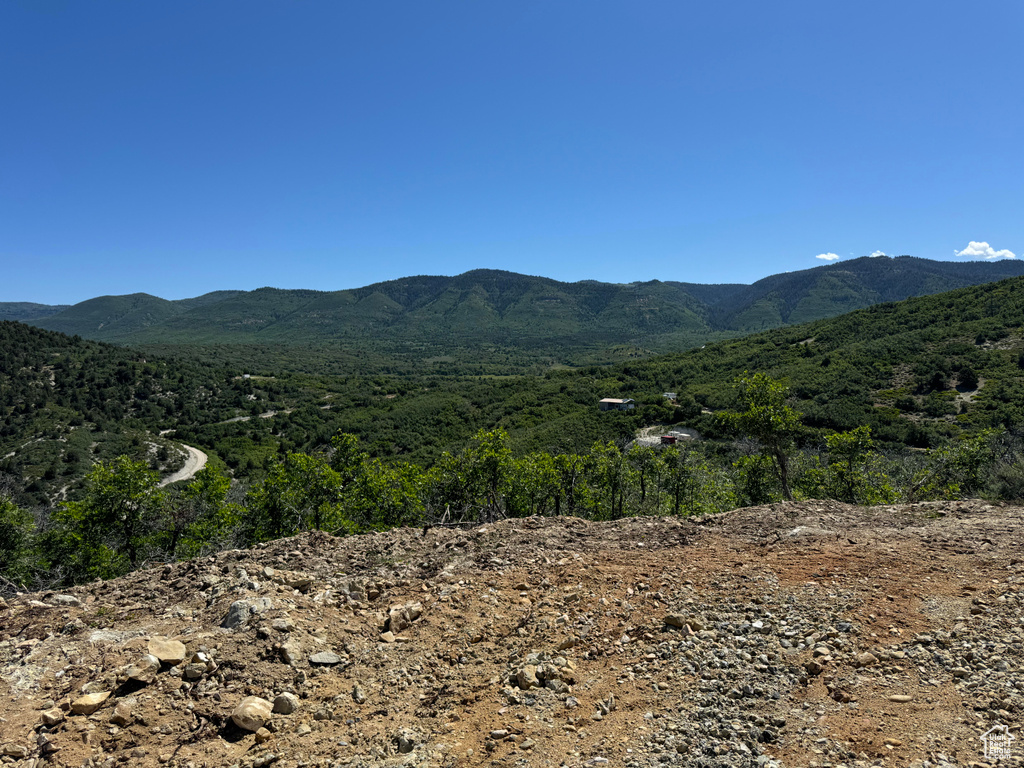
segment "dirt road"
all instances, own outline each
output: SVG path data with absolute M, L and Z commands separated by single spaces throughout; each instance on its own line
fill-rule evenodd
M 181 469 L 164 479 L 159 484 L 160 487 L 166 486 L 172 483 L 190 479 L 197 473 L 204 468 L 209 457 L 203 452 L 193 447 L 181 443 L 181 447 L 185 449 L 189 455 L 184 465 Z

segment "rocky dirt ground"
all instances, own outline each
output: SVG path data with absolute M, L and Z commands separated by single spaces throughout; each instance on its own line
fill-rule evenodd
M 0 751 L 4 765 L 35 766 L 409 766 L 927 766 L 987 764 L 983 735 L 1012 754 L 1000 764 L 1019 764 L 1024 753 L 1024 650 L 1023 509 L 971 501 L 867 509 L 818 501 L 744 509 L 702 520 L 636 519 L 596 524 L 573 518 L 512 520 L 469 528 L 407 529 L 342 539 L 316 533 L 149 570 L 65 592 L 18 595 L 0 604 Z

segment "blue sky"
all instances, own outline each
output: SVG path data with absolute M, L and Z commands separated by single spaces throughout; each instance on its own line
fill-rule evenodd
M 0 301 L 75 302 L 98 295 L 145 292 L 173 299 L 225 288 L 299 287 L 335 290 L 415 274 L 455 274 L 474 268 L 505 269 L 564 280 L 750 282 L 767 275 L 880 252 L 943 259 L 1024 256 L 1024 67 L 1019 60 L 1024 8 L 1021 2 L 727 2 L 379 2 L 168 2 L 7 0 L 0 8 Z

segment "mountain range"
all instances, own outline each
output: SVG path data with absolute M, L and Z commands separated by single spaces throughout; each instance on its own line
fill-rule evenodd
M 670 281 L 607 283 L 588 280 L 572 283 L 496 270 L 476 270 L 452 277 L 416 276 L 335 292 L 265 288 L 249 291 L 219 291 L 175 302 L 144 293 L 98 297 L 67 307 L 0 302 L 0 319 L 19 320 L 46 329 L 119 344 L 308 344 L 329 341 L 399 344 L 528 346 L 542 344 L 563 347 L 633 345 L 647 352 L 661 352 L 698 346 L 706 341 L 835 316 L 863 307 L 1024 275 L 1024 263 L 1011 260 L 995 262 L 945 262 L 904 256 L 856 259 L 795 272 L 776 274 L 750 284 L 700 284 Z

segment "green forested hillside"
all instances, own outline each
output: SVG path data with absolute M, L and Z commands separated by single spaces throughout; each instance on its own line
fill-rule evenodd
M 265 288 L 249 292 L 224 291 L 189 300 L 170 302 L 143 294 L 93 299 L 50 316 L 30 320 L 39 327 L 172 353 L 180 346 L 187 357 L 200 353 L 214 360 L 214 347 L 237 359 L 272 357 L 276 364 L 309 373 L 408 372 L 510 374 L 541 371 L 552 365 L 616 362 L 689 348 L 750 332 L 829 317 L 876 304 L 1024 274 L 1024 266 L 1013 261 L 957 263 L 901 258 L 864 258 L 766 278 L 752 285 L 701 285 L 658 281 L 612 284 L 589 281 L 569 283 L 493 270 L 477 270 L 454 277 L 410 277 L 350 290 L 330 292 Z
M 44 577 L 66 582 L 121 573 L 150 557 L 183 557 L 219 546 L 245 545 L 312 527 L 342 532 L 453 519 L 473 521 L 502 515 L 575 514 L 604 519 L 633 514 L 696 514 L 785 498 L 834 498 L 863 504 L 980 495 L 1009 499 L 1024 496 L 1024 277 L 873 307 L 833 318 L 707 345 L 702 349 L 623 364 L 507 377 L 452 375 L 240 375 L 239 371 L 164 359 L 12 323 L 0 323 L 0 527 L 9 534 L 0 544 L 0 588 Z M 184 488 L 157 489 L 156 478 L 174 468 L 178 440 L 210 453 L 212 464 Z M 667 448 L 630 443 L 640 427 L 660 434 L 677 424 L 695 428 L 704 438 Z M 109 499 L 142 488 L 130 533 L 112 522 Z M 599 412 L 602 397 L 630 397 L 637 405 L 631 412 Z
M 823 430 L 846 430 L 868 424 L 879 444 L 930 447 L 966 431 L 986 427 L 1018 428 L 1024 418 L 1021 323 L 1024 318 L 1024 279 L 1013 280 L 865 309 L 835 318 L 711 344 L 702 349 L 617 365 L 550 370 L 540 375 L 494 376 L 391 373 L 332 375 L 275 374 L 272 356 L 254 367 L 217 369 L 178 357 L 171 361 L 5 323 L 4 424 L 0 450 L 9 453 L 7 471 L 30 468 L 29 479 L 84 468 L 80 453 L 29 448 L 49 424 L 72 423 L 111 433 L 126 428 L 150 434 L 172 429 L 166 437 L 192 444 L 222 459 L 240 477 L 260 474 L 287 450 L 318 450 L 338 431 L 356 434 L 372 456 L 397 457 L 428 466 L 442 450 L 457 450 L 477 429 L 506 429 L 513 450 L 576 451 L 602 439 L 622 439 L 641 426 L 681 421 L 714 436 L 715 420 L 699 410 L 718 411 L 733 406 L 735 379 L 745 371 L 762 371 L 787 381 L 810 442 Z M 639 408 L 624 414 L 597 413 L 597 399 L 618 396 L 635 398 Z M 661 397 L 666 390 L 679 393 L 675 405 Z M 61 430 L 51 429 L 52 439 L 64 439 Z

